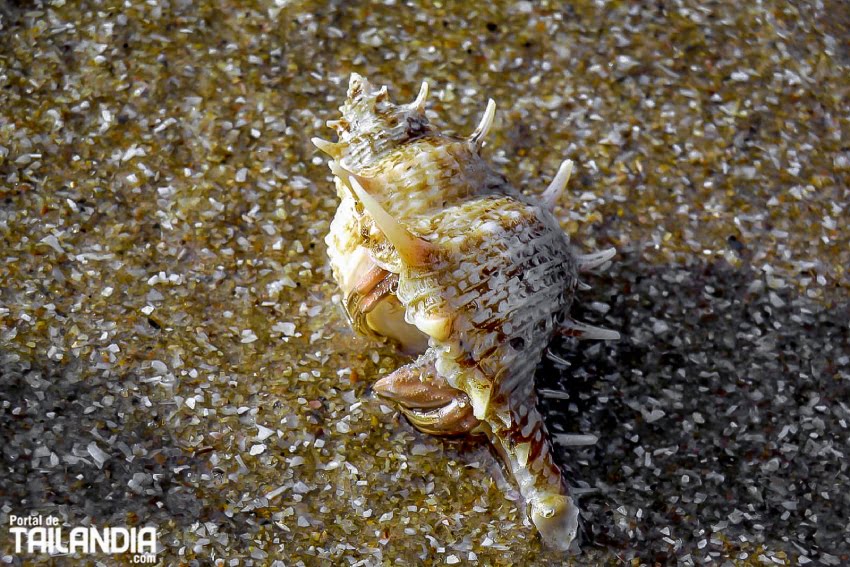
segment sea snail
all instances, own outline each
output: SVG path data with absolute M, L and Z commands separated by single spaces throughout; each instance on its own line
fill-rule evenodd
M 569 239 L 552 213 L 567 184 L 574 164 L 565 160 L 548 188 L 536 199 L 522 195 L 479 154 L 493 121 L 496 105 L 490 100 L 480 124 L 468 138 L 443 135 L 426 119 L 427 82 L 412 103 L 399 105 L 390 102 L 386 86 L 377 90 L 362 76 L 353 73 L 340 119 L 327 122 L 338 133 L 338 143 L 314 138 L 313 143 L 329 157 L 340 203 L 326 239 L 333 275 L 341 290 L 346 313 L 356 332 L 392 339 L 417 359 L 375 382 L 374 392 L 395 404 L 414 426 L 427 434 L 454 435 L 471 432 L 486 434 L 513 476 L 528 507 L 530 518 L 548 546 L 567 551 L 577 532 L 578 511 L 558 466 L 553 462 L 549 437 L 537 408 L 533 374 L 544 350 L 557 333 L 595 339 L 619 339 L 619 333 L 575 322 L 567 315 L 582 272 L 608 262 L 616 252 L 612 249 L 590 255 L 573 255 Z

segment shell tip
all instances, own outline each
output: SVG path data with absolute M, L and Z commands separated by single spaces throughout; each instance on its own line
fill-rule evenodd
M 578 508 L 570 496 L 557 494 L 543 496 L 532 502 L 531 519 L 538 529 L 545 544 L 560 551 L 568 551 L 575 539 L 578 529 Z

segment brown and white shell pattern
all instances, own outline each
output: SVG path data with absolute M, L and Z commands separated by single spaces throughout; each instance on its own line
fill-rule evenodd
M 578 528 L 578 511 L 559 468 L 553 461 L 548 434 L 535 404 L 534 373 L 546 347 L 557 333 L 588 338 L 617 339 L 618 333 L 571 321 L 568 314 L 581 271 L 603 264 L 614 255 L 613 249 L 578 257 L 571 252 L 570 241 L 551 212 L 568 182 L 573 163 L 565 160 L 552 182 L 537 201 L 524 196 L 479 155 L 484 139 L 492 124 L 496 104 L 490 101 L 479 126 L 469 138 L 448 136 L 435 129 L 424 116 L 428 87 L 424 82 L 417 100 L 403 106 L 391 103 L 385 86 L 378 90 L 360 75 L 353 74 L 340 119 L 327 123 L 338 133 L 338 143 L 314 138 L 316 146 L 329 155 L 340 204 L 326 239 L 334 277 L 342 290 L 344 308 L 356 332 L 392 339 L 416 359 L 375 383 L 375 392 L 396 404 L 413 425 L 424 432 L 443 435 L 485 433 L 515 479 L 529 509 L 530 518 L 550 547 L 568 550 Z

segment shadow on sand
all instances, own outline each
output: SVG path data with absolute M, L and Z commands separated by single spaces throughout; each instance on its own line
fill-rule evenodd
M 624 338 L 616 343 L 580 343 L 571 338 L 553 346 L 553 352 L 568 365 L 546 360 L 537 375 L 537 387 L 562 391 L 568 398 L 542 398 L 540 404 L 551 432 L 592 433 L 600 438 L 594 446 L 560 448 L 558 453 L 580 493 L 584 520 L 584 550 L 606 549 L 624 559 L 635 557 L 665 565 L 692 552 L 693 557 L 736 556 L 737 550 L 753 552 L 759 547 L 834 564 L 847 562 L 850 549 L 850 479 L 848 471 L 850 420 L 850 302 L 828 308 L 790 290 L 769 290 L 760 271 L 733 268 L 725 263 L 679 267 L 642 265 L 636 256 L 626 256 L 607 275 L 588 278 L 596 289 L 580 295 L 572 313 L 578 319 L 620 330 Z

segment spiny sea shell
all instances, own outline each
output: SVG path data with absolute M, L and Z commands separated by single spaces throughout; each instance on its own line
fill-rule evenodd
M 334 276 L 343 293 L 345 309 L 356 332 L 391 338 L 418 359 L 376 382 L 374 390 L 395 403 L 417 429 L 434 434 L 485 433 L 515 479 L 530 510 L 530 516 L 547 544 L 566 551 L 575 537 L 579 515 L 560 470 L 552 460 L 548 435 L 536 407 L 533 373 L 546 347 L 557 332 L 588 338 L 618 339 L 618 333 L 570 321 L 568 313 L 581 271 L 601 264 L 612 258 L 614 250 L 583 256 L 572 255 L 569 241 L 551 211 L 567 184 L 573 163 L 566 160 L 539 201 L 524 196 L 490 166 L 479 154 L 496 108 L 491 99 L 479 127 L 466 139 L 437 132 L 424 115 L 428 86 L 424 84 L 415 102 L 396 106 L 389 99 L 386 87 L 375 90 L 365 78 L 353 73 L 341 119 L 329 122 L 340 138 L 336 143 L 314 138 L 314 144 L 333 158 L 330 163 L 340 204 L 326 240 Z

